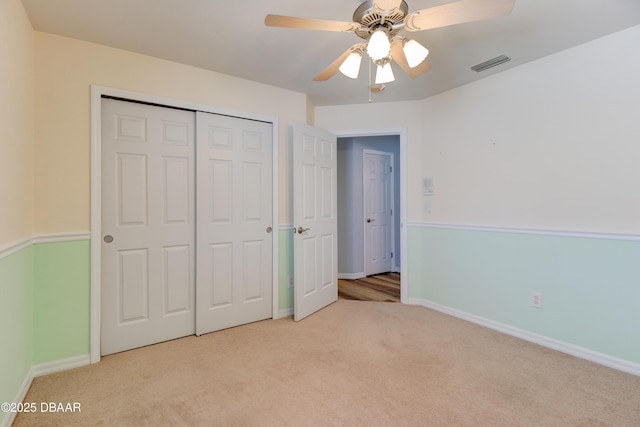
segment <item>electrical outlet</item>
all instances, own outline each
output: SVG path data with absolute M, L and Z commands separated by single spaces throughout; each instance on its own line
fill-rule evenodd
M 530 291 L 530 303 L 531 307 L 542 309 L 542 295 L 540 292 L 536 292 L 532 291 L 531 293 Z

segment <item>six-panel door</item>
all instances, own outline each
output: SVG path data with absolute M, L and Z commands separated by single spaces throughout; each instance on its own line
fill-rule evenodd
M 101 320 L 101 354 L 105 355 L 183 336 L 194 333 L 194 267 L 195 257 L 194 234 L 195 219 L 194 182 L 194 113 L 106 99 L 102 103 L 102 241 L 101 292 L 102 301 Z
M 101 354 L 105 355 L 196 333 L 200 334 L 272 317 L 272 124 L 244 119 L 204 113 L 194 112 L 108 99 L 104 99 L 102 105 L 102 181 Z

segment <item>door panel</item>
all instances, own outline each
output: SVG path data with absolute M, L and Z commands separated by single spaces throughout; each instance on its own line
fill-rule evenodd
M 107 239 L 102 241 L 101 314 L 101 355 L 108 354 L 193 334 L 195 329 L 194 296 L 194 149 L 194 113 L 109 99 L 103 99 L 102 105 L 102 234 Z
M 174 315 L 188 312 L 192 304 L 189 286 L 184 285 L 190 283 L 191 271 L 191 255 L 190 247 L 186 245 L 180 245 L 182 246 L 164 247 L 164 263 L 163 280 L 165 295 L 165 308 L 164 315 Z
M 298 321 L 316 311 L 337 300 L 337 204 L 336 187 L 337 165 L 337 137 L 319 129 L 300 124 L 294 124 L 293 158 L 294 170 L 294 240 L 294 319 Z
M 148 249 L 138 249 L 136 250 L 122 250 L 118 251 L 118 282 L 117 295 L 119 319 L 119 325 L 124 325 L 128 323 L 140 321 L 146 321 L 149 319 L 148 310 L 149 290 L 148 269 Z
M 372 275 L 392 271 L 392 227 L 393 221 L 392 212 L 393 202 L 391 165 L 393 164 L 393 155 L 389 153 L 377 152 L 364 150 L 364 169 L 365 243 L 365 275 Z
M 197 112 L 197 172 L 198 176 L 197 197 L 200 202 L 197 208 L 197 266 L 197 310 L 196 333 L 201 334 L 272 317 L 273 306 L 272 295 L 272 226 L 272 124 L 213 114 Z

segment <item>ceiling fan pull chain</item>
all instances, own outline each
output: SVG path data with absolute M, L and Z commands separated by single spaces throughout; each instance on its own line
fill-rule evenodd
M 368 102 L 371 103 L 372 103 L 371 91 L 371 85 L 372 87 L 371 80 L 371 61 L 367 61 L 368 63 L 368 85 L 367 89 L 368 93 Z

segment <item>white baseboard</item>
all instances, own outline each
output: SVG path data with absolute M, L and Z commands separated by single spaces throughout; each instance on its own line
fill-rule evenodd
M 408 298 L 405 304 L 418 305 L 453 316 L 514 337 L 558 351 L 589 361 L 611 368 L 637 376 L 640 376 L 640 364 L 621 359 L 585 348 L 551 338 L 523 330 L 512 326 L 497 322 L 432 302 L 420 299 Z
M 360 279 L 366 277 L 363 271 L 360 273 L 338 273 L 338 279 L 349 280 L 353 280 Z
M 27 374 L 19 390 L 17 395 L 14 400 L 13 403 L 23 402 L 34 378 L 32 370 L 30 370 Z M 10 427 L 13 423 L 18 412 L 7 412 L 5 417 L 0 424 L 0 427 Z
M 86 354 L 69 358 L 33 366 L 31 369 L 34 378 L 37 377 L 67 370 L 88 365 L 90 364 L 90 355 Z
M 338 279 L 347 280 L 354 280 L 361 279 L 367 277 L 364 272 L 359 272 L 361 273 L 338 273 Z M 392 266 L 391 272 L 396 273 L 400 273 L 401 271 L 399 267 L 394 266 L 393 268 Z
M 293 316 L 294 312 L 294 309 L 292 308 L 288 308 L 290 309 L 282 309 L 279 311 L 277 316 L 276 319 L 284 318 L 286 317 Z
M 90 355 L 88 354 L 32 366 L 27 374 L 13 402 L 23 402 L 34 378 L 41 376 L 63 371 L 83 366 L 90 365 Z M 17 413 L 9 412 L 0 424 L 0 427 L 10 427 L 15 419 Z

